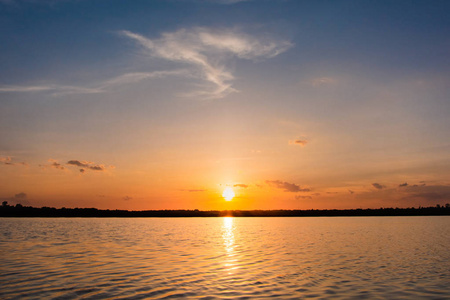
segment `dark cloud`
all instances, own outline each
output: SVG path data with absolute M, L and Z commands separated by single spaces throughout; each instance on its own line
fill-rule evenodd
M 80 172 L 83 173 L 85 172 L 85 169 L 79 169 Z
M 89 167 L 88 162 L 81 162 L 77 160 L 71 160 L 66 163 L 69 165 L 73 165 L 81 167 Z
M 0 157 L 0 163 L 7 165 L 11 165 L 13 164 L 12 161 L 11 157 Z
M 104 171 L 105 169 L 105 167 L 104 166 L 96 165 L 94 166 L 89 166 L 89 169 L 99 171 Z
M 22 192 L 21 193 L 15 194 L 14 198 L 17 199 L 25 199 L 27 198 L 27 194 Z
M 309 142 L 307 140 L 303 140 L 299 139 L 297 140 L 293 140 L 289 141 L 290 146 L 291 145 L 295 145 L 304 146 Z
M 408 186 L 408 183 L 404 182 L 406 183 L 399 184 L 399 187 L 404 187 Z
M 59 163 L 55 161 L 53 162 L 52 162 L 50 166 L 53 168 L 64 170 L 65 168 L 64 166 Z
M 28 166 L 28 164 L 24 162 L 13 162 L 12 158 L 8 156 L 0 156 L 0 164 L 15 166 Z
M 348 190 L 350 194 L 354 194 L 354 191 L 352 190 Z
M 246 188 L 249 186 L 246 184 L 234 184 L 234 187 Z
M 70 160 L 65 164 L 70 165 L 77 166 L 82 168 L 84 169 L 80 169 L 80 173 L 81 172 L 87 171 L 85 170 L 88 169 L 96 171 L 105 171 L 106 168 L 102 165 L 96 164 L 92 162 L 83 161 L 75 160 Z M 81 171 L 82 170 L 84 171 Z
M 378 183 L 372 183 L 372 186 L 377 189 L 381 190 L 382 189 L 386 187 Z
M 299 199 L 297 200 L 302 199 L 312 199 L 312 197 L 310 196 L 302 196 L 299 195 L 295 196 L 295 199 Z
M 22 192 L 15 194 L 16 195 L 10 197 L 0 198 L 0 201 L 6 201 L 10 203 L 11 205 L 20 204 L 24 205 L 28 205 L 31 203 L 29 203 L 27 194 L 23 192 Z
M 311 190 L 306 188 L 301 188 L 300 186 L 293 183 L 284 182 L 279 180 L 275 180 L 271 181 L 272 180 L 266 180 L 266 183 L 271 186 L 274 187 L 281 189 L 282 189 L 286 192 L 308 192 Z
M 134 198 L 127 196 L 126 196 L 124 197 L 123 198 L 124 201 L 128 201 Z
M 428 186 L 422 185 L 418 186 L 417 184 L 412 186 L 406 187 L 407 194 L 403 199 L 419 199 L 431 202 L 445 201 L 450 202 L 450 186 L 446 185 L 440 185 Z

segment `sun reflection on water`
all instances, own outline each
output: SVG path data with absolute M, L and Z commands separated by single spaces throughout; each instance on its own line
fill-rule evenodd
M 234 220 L 233 217 L 224 217 L 223 219 L 222 234 L 226 257 L 224 261 L 224 265 L 229 274 L 231 274 L 233 270 L 238 269 L 236 256 L 235 250 L 236 244 L 235 246 L 235 241 L 234 232 L 235 228 L 233 225 Z

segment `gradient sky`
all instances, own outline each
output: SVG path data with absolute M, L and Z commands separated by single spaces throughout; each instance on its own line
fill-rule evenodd
M 282 209 L 414 207 L 450 203 L 450 1 L 307 1 L 169 0 L 163 1 L 89 0 L 0 0 L 0 198 L 12 204 L 63 207 L 89 207 L 138 210 L 149 209 Z M 225 202 L 221 194 L 226 187 L 233 187 L 236 196 L 231 202 Z

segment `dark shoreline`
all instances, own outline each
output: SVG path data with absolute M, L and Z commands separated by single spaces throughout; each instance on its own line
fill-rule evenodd
M 118 217 L 130 218 L 137 217 L 224 217 L 230 216 L 235 217 L 323 217 L 356 216 L 437 216 L 450 215 L 450 204 L 443 206 L 437 205 L 433 207 L 405 208 L 354 209 L 332 209 L 320 210 L 316 209 L 306 210 L 232 210 L 218 211 L 182 210 L 149 210 L 139 211 L 117 210 L 104 210 L 93 208 L 59 208 L 45 207 L 37 208 L 29 206 L 23 206 L 19 204 L 15 206 L 5 205 L 0 206 L 0 217 L 87 217 L 85 218 Z

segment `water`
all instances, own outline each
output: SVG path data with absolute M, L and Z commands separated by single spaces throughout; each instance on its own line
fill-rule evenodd
M 152 299 L 175 298 L 204 299 L 262 299 L 334 298 L 355 299 L 368 298 L 409 299 L 414 298 L 441 299 L 450 297 L 450 216 L 436 217 L 265 218 L 194 218 L 84 219 L 80 218 L 20 219 L 0 218 L 0 299 Z

